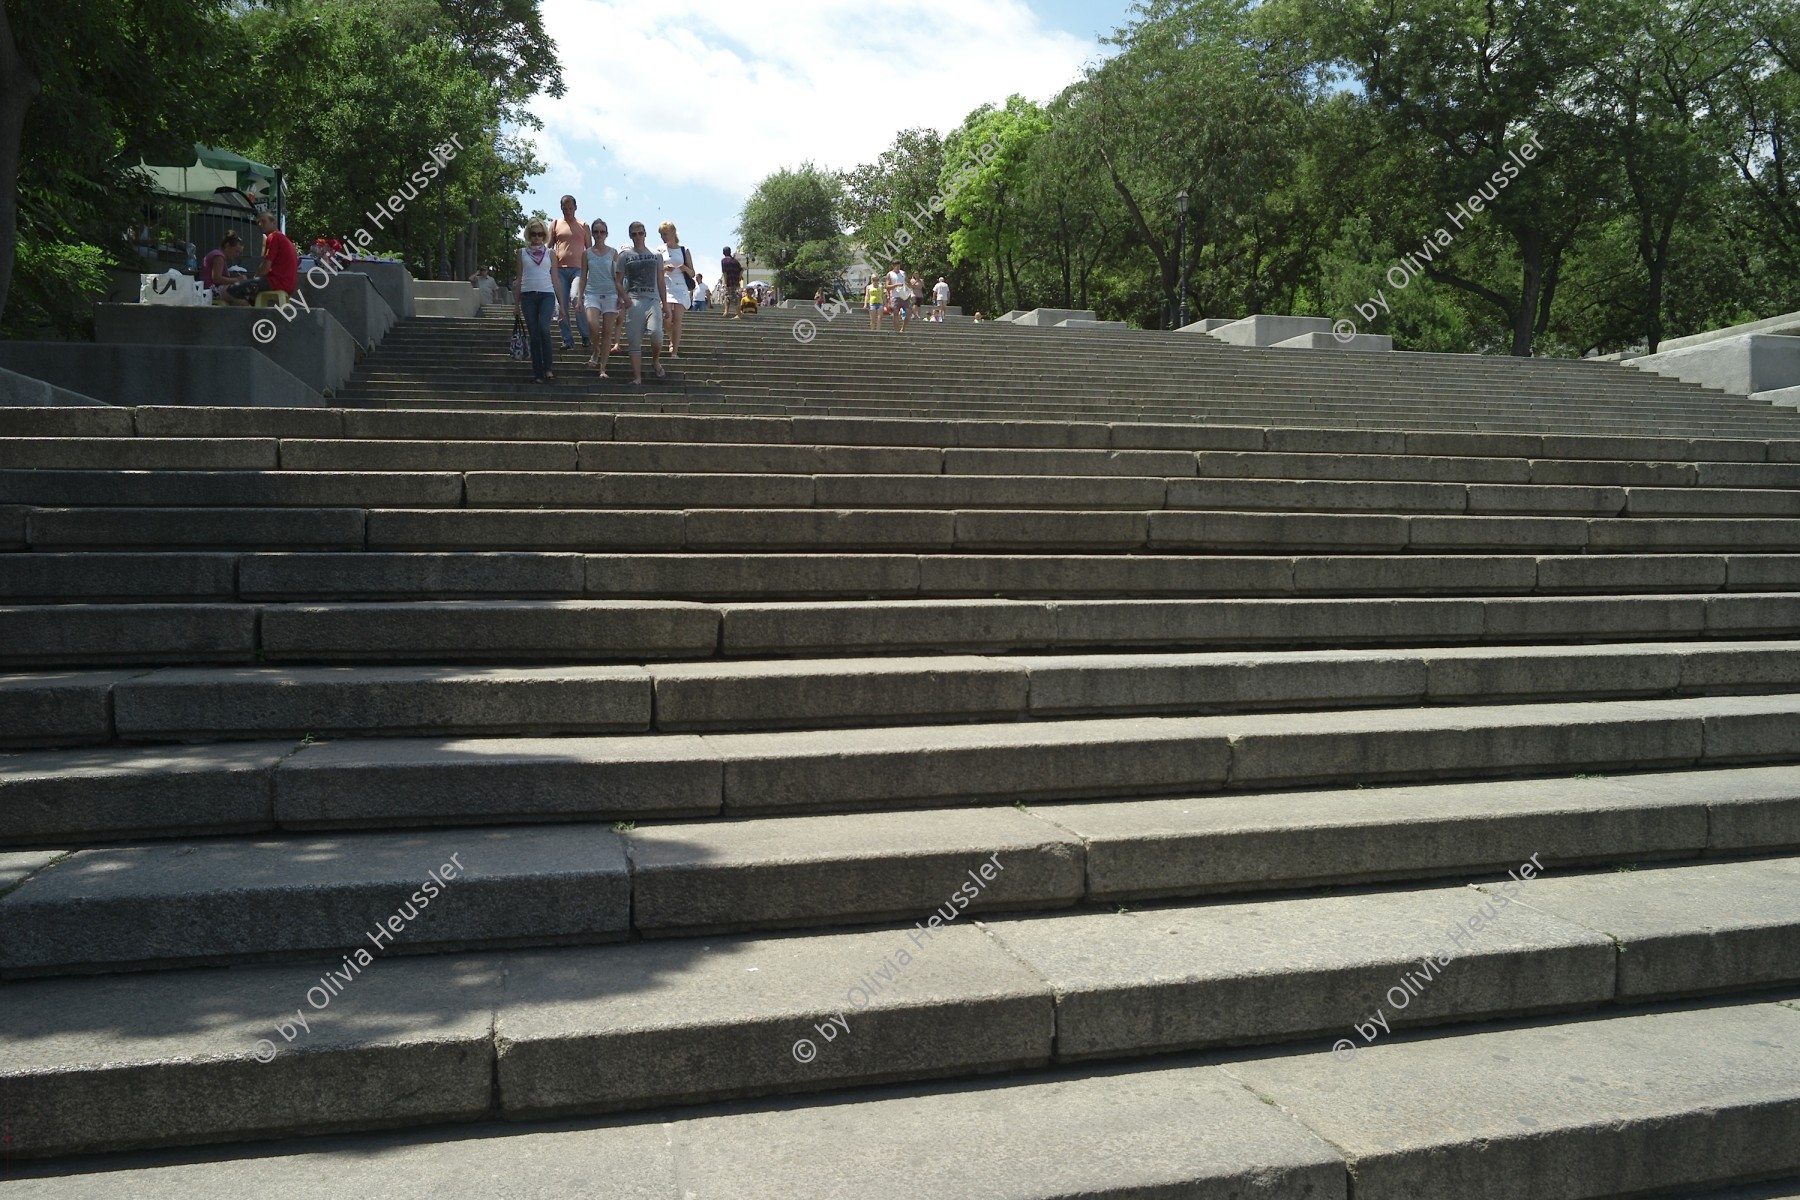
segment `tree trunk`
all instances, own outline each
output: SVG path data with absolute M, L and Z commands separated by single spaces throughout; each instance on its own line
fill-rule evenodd
M 1530 357 L 1532 352 L 1532 335 L 1538 312 L 1539 296 L 1543 281 L 1543 239 L 1540 232 L 1533 230 L 1517 234 L 1517 243 L 1523 265 L 1523 271 L 1519 302 L 1514 313 L 1512 356 Z
M 18 179 L 24 118 L 30 105 L 39 93 L 40 83 L 35 73 L 19 52 L 12 35 L 4 1 L 0 0 L 0 316 L 4 315 L 17 253 Z

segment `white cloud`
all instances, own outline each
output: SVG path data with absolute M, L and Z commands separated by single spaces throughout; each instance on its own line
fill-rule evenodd
M 614 187 L 615 194 L 650 200 L 702 185 L 745 196 L 766 173 L 807 160 L 838 170 L 871 160 L 905 127 L 928 126 L 947 131 L 982 102 L 1000 103 L 1013 91 L 1044 101 L 1075 79 L 1083 62 L 1099 50 L 1094 43 L 1044 26 L 1022 0 L 923 0 L 898 6 L 877 0 L 665 0 L 653 6 L 610 0 L 545 0 L 545 21 L 562 63 L 568 94 L 557 100 L 541 98 L 531 106 L 546 128 L 535 137 L 548 170 L 535 185 L 552 193 Z

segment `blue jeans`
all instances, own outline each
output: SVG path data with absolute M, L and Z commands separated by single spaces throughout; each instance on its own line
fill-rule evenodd
M 563 315 L 560 326 L 562 344 L 565 349 L 573 349 L 573 342 L 571 336 L 571 317 L 576 316 L 575 325 L 579 331 L 582 344 L 586 346 L 589 340 L 583 321 L 578 318 L 578 307 L 568 302 L 572 286 L 579 278 L 581 268 L 557 266 L 556 275 L 564 304 Z
M 553 369 L 552 320 L 555 312 L 556 298 L 552 293 L 528 291 L 520 294 L 521 311 L 525 323 L 534 379 L 541 379 Z

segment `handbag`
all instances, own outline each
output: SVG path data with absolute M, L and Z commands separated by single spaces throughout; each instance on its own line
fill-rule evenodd
M 524 360 L 528 355 L 523 318 L 516 316 L 510 340 L 510 355 L 513 360 Z

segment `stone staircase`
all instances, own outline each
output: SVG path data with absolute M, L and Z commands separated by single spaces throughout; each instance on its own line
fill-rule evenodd
M 0 1199 L 281 1195 L 717 1197 L 1249 1197 L 1365 1200 L 1800 1195 L 1800 418 L 1608 366 L 1375 356 L 1245 350 L 1164 336 L 946 325 L 876 339 L 841 318 L 801 345 L 788 324 L 694 314 L 670 384 L 517 388 L 500 316 L 403 322 L 334 409 L 0 409 Z

